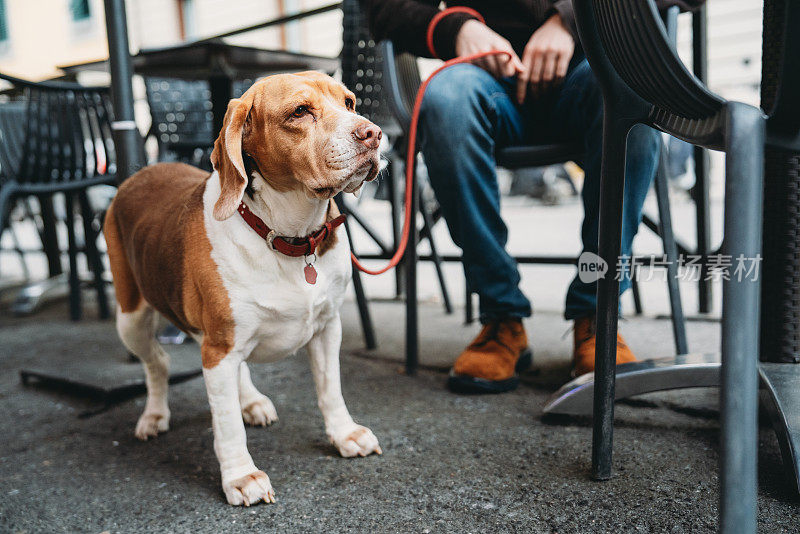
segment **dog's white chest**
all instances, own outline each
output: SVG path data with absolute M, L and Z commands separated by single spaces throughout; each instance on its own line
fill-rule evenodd
M 346 284 L 341 274 L 319 269 L 317 283 L 313 285 L 306 283 L 301 267 L 297 275 L 300 279 L 283 287 L 267 284 L 262 286 L 263 292 L 254 293 L 252 301 L 233 304 L 233 306 L 253 315 L 252 335 L 255 346 L 248 359 L 259 362 L 273 361 L 293 353 L 308 343 L 319 330 L 338 314 Z
M 351 273 L 348 243 L 343 235 L 332 248 L 316 259 L 314 265 L 317 275 L 314 285 L 308 283 L 304 272 L 305 258 L 286 256 L 274 250 L 236 215 L 225 221 L 214 221 L 210 209 L 218 182 L 210 180 L 206 195 L 206 228 L 212 248 L 211 254 L 228 294 L 235 327 L 235 350 L 240 351 L 251 361 L 273 361 L 293 353 L 308 343 L 315 334 L 337 317 Z

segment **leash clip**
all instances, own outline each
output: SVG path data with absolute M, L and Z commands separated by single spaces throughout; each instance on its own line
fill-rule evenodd
M 266 238 L 267 246 L 273 250 L 277 250 L 274 247 L 273 242 L 276 236 L 276 234 L 275 230 L 270 230 Z

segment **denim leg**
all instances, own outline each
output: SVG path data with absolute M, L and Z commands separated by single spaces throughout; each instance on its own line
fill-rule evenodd
M 583 251 L 598 252 L 598 226 L 603 113 L 602 92 L 588 64 L 585 60 L 571 71 L 563 85 L 550 121 L 552 126 L 560 136 L 583 139 L 586 151 L 586 159 L 583 163 L 585 174 L 582 196 L 584 211 L 584 219 L 581 232 Z M 623 214 L 621 255 L 631 256 L 632 243 L 641 222 L 643 205 L 656 171 L 660 146 L 659 135 L 654 129 L 638 124 L 630 132 L 627 142 L 625 188 L 623 199 Z M 595 314 L 597 283 L 583 283 L 576 275 L 569 287 L 566 300 L 565 318 L 569 320 Z M 623 276 L 620 285 L 620 294 L 631 286 L 630 276 Z M 609 265 L 610 274 L 615 272 L 616 265 Z
M 523 118 L 501 83 L 481 68 L 470 64 L 459 64 L 446 69 L 430 82 L 422 104 L 420 120 L 420 146 L 432 185 L 453 240 L 463 251 L 465 275 L 470 288 L 480 296 L 480 314 L 482 322 L 504 317 L 528 317 L 531 313 L 531 304 L 519 288 L 520 277 L 515 260 L 506 252 L 507 228 L 500 214 L 500 199 L 494 155 L 496 146 L 521 141 L 525 127 Z

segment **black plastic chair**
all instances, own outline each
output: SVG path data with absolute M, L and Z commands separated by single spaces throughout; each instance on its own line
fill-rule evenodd
M 362 259 L 387 259 L 391 257 L 400 239 L 402 214 L 402 192 L 403 160 L 405 156 L 406 137 L 391 108 L 386 68 L 390 66 L 380 48 L 370 36 L 368 25 L 357 0 L 346 0 L 342 3 L 343 19 L 343 46 L 341 54 L 342 81 L 356 94 L 356 110 L 380 126 L 392 143 L 392 147 L 388 154 L 390 163 L 382 175 L 382 186 L 387 189 L 391 206 L 393 239 L 391 244 L 386 242 L 350 202 L 343 205 L 352 219 L 359 224 L 381 251 L 374 254 L 359 254 Z M 443 259 L 439 254 L 434 237 L 429 229 L 434 225 L 430 210 L 420 209 L 423 219 L 421 234 L 428 242 L 430 250 L 429 260 L 433 261 L 441 291 L 445 313 L 452 313 L 452 306 L 442 266 Z M 405 268 L 402 264 L 395 270 L 397 295 L 401 294 L 404 286 L 402 272 Z
M 764 117 L 759 109 L 740 103 L 728 102 L 712 93 L 687 70 L 671 46 L 653 0 L 574 0 L 575 12 L 583 47 L 604 92 L 605 110 L 599 253 L 604 260 L 615 263 L 620 252 L 622 195 L 624 186 L 625 145 L 628 132 L 637 123 L 649 125 L 699 146 L 726 151 L 726 190 L 723 252 L 734 257 L 757 258 L 761 251 L 761 224 L 764 128 Z M 723 282 L 722 353 L 721 382 L 722 425 L 720 530 L 724 532 L 755 532 L 756 522 L 757 372 L 759 279 L 733 277 Z M 611 477 L 616 341 L 618 313 L 618 279 L 608 276 L 600 281 L 598 289 L 596 369 L 594 379 L 594 401 L 592 475 L 602 481 Z
M 151 127 L 146 137 L 154 136 L 158 145 L 158 161 L 181 161 L 207 170 L 211 169 L 210 156 L 216 134 L 213 130 L 213 116 L 210 89 L 206 80 L 186 80 L 174 78 L 146 77 L 145 82 L 147 100 L 151 116 Z M 240 97 L 256 80 L 246 79 L 236 81 L 233 86 L 233 97 Z
M 9 136 L 12 142 L 0 144 L 0 163 L 3 167 L 0 185 L 0 232 L 5 228 L 13 201 L 18 198 L 36 196 L 45 211 L 54 194 L 62 193 L 65 199 L 69 262 L 70 314 L 75 321 L 81 317 L 80 281 L 78 275 L 77 256 L 80 249 L 75 232 L 75 202 L 77 198 L 82 218 L 84 239 L 83 247 L 89 267 L 93 271 L 100 318 L 111 316 L 105 289 L 102 260 L 96 244 L 99 232 L 94 225 L 94 214 L 87 195 L 87 188 L 97 185 L 115 185 L 116 160 L 112 138 L 112 115 L 108 87 L 85 87 L 78 84 L 62 82 L 32 82 L 0 74 L 0 79 L 12 84 L 13 88 L 8 94 L 10 99 L 25 106 L 24 122 L 16 126 L 24 132 Z M 44 243 L 46 247 L 59 246 L 55 243 Z M 53 237 L 56 229 L 48 228 Z M 12 126 L 5 123 L 6 131 Z
M 656 231 L 662 238 L 669 273 L 667 279 L 674 338 L 677 354 L 684 354 L 688 352 L 683 311 L 676 273 L 677 267 L 678 250 L 672 229 L 666 169 L 662 150 L 662 156 L 655 181 L 655 187 L 659 216 Z M 382 43 L 383 57 L 395 59 L 385 63 L 385 81 L 389 103 L 394 115 L 404 132 L 408 130 L 413 102 L 420 83 L 420 76 L 416 58 L 409 54 L 396 52 L 392 42 L 387 40 Z M 583 149 L 578 144 L 566 142 L 540 145 L 520 145 L 501 148 L 495 154 L 497 165 L 509 169 L 544 166 L 571 161 L 582 161 Z M 416 235 L 412 231 L 406 261 L 407 318 L 406 347 L 406 368 L 410 375 L 415 371 L 418 359 L 418 342 L 415 251 Z M 575 265 L 575 257 L 541 256 L 521 256 L 516 258 L 519 263 L 534 264 Z M 673 27 L 672 40 L 675 41 L 678 8 L 671 8 L 666 17 Z M 472 315 L 472 293 L 467 286 L 466 310 L 466 322 L 470 322 Z M 430 227 L 442 217 L 438 212 L 430 214 L 422 207 L 423 217 L 430 221 Z M 418 203 L 418 192 L 411 197 Z
M 764 0 L 762 76 L 761 90 L 762 108 L 768 115 L 765 153 L 764 228 L 761 307 L 760 374 L 762 386 L 762 403 L 770 417 L 777 436 L 787 473 L 792 473 L 795 492 L 800 495 L 800 387 L 800 319 L 800 211 L 800 74 L 800 37 L 796 30 L 800 21 L 800 3 L 788 0 Z

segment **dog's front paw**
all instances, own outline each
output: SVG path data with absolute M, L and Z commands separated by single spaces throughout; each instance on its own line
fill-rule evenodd
M 380 455 L 382 452 L 377 439 L 370 429 L 356 424 L 354 427 L 344 432 L 331 436 L 331 441 L 337 448 L 343 457 L 366 456 L 374 452 Z
M 249 506 L 263 501 L 269 503 L 275 503 L 275 495 L 269 477 L 263 471 L 257 470 L 245 476 L 223 484 L 223 489 L 228 503 L 235 506 Z
M 145 411 L 140 417 L 137 423 L 135 431 L 135 436 L 140 440 L 145 441 L 152 437 L 156 437 L 159 432 L 166 432 L 169 428 L 169 412 L 166 413 Z
M 242 408 L 242 416 L 245 423 L 252 426 L 267 426 L 278 420 L 278 416 L 274 405 L 268 397 L 261 395 L 260 397 L 252 401 Z

